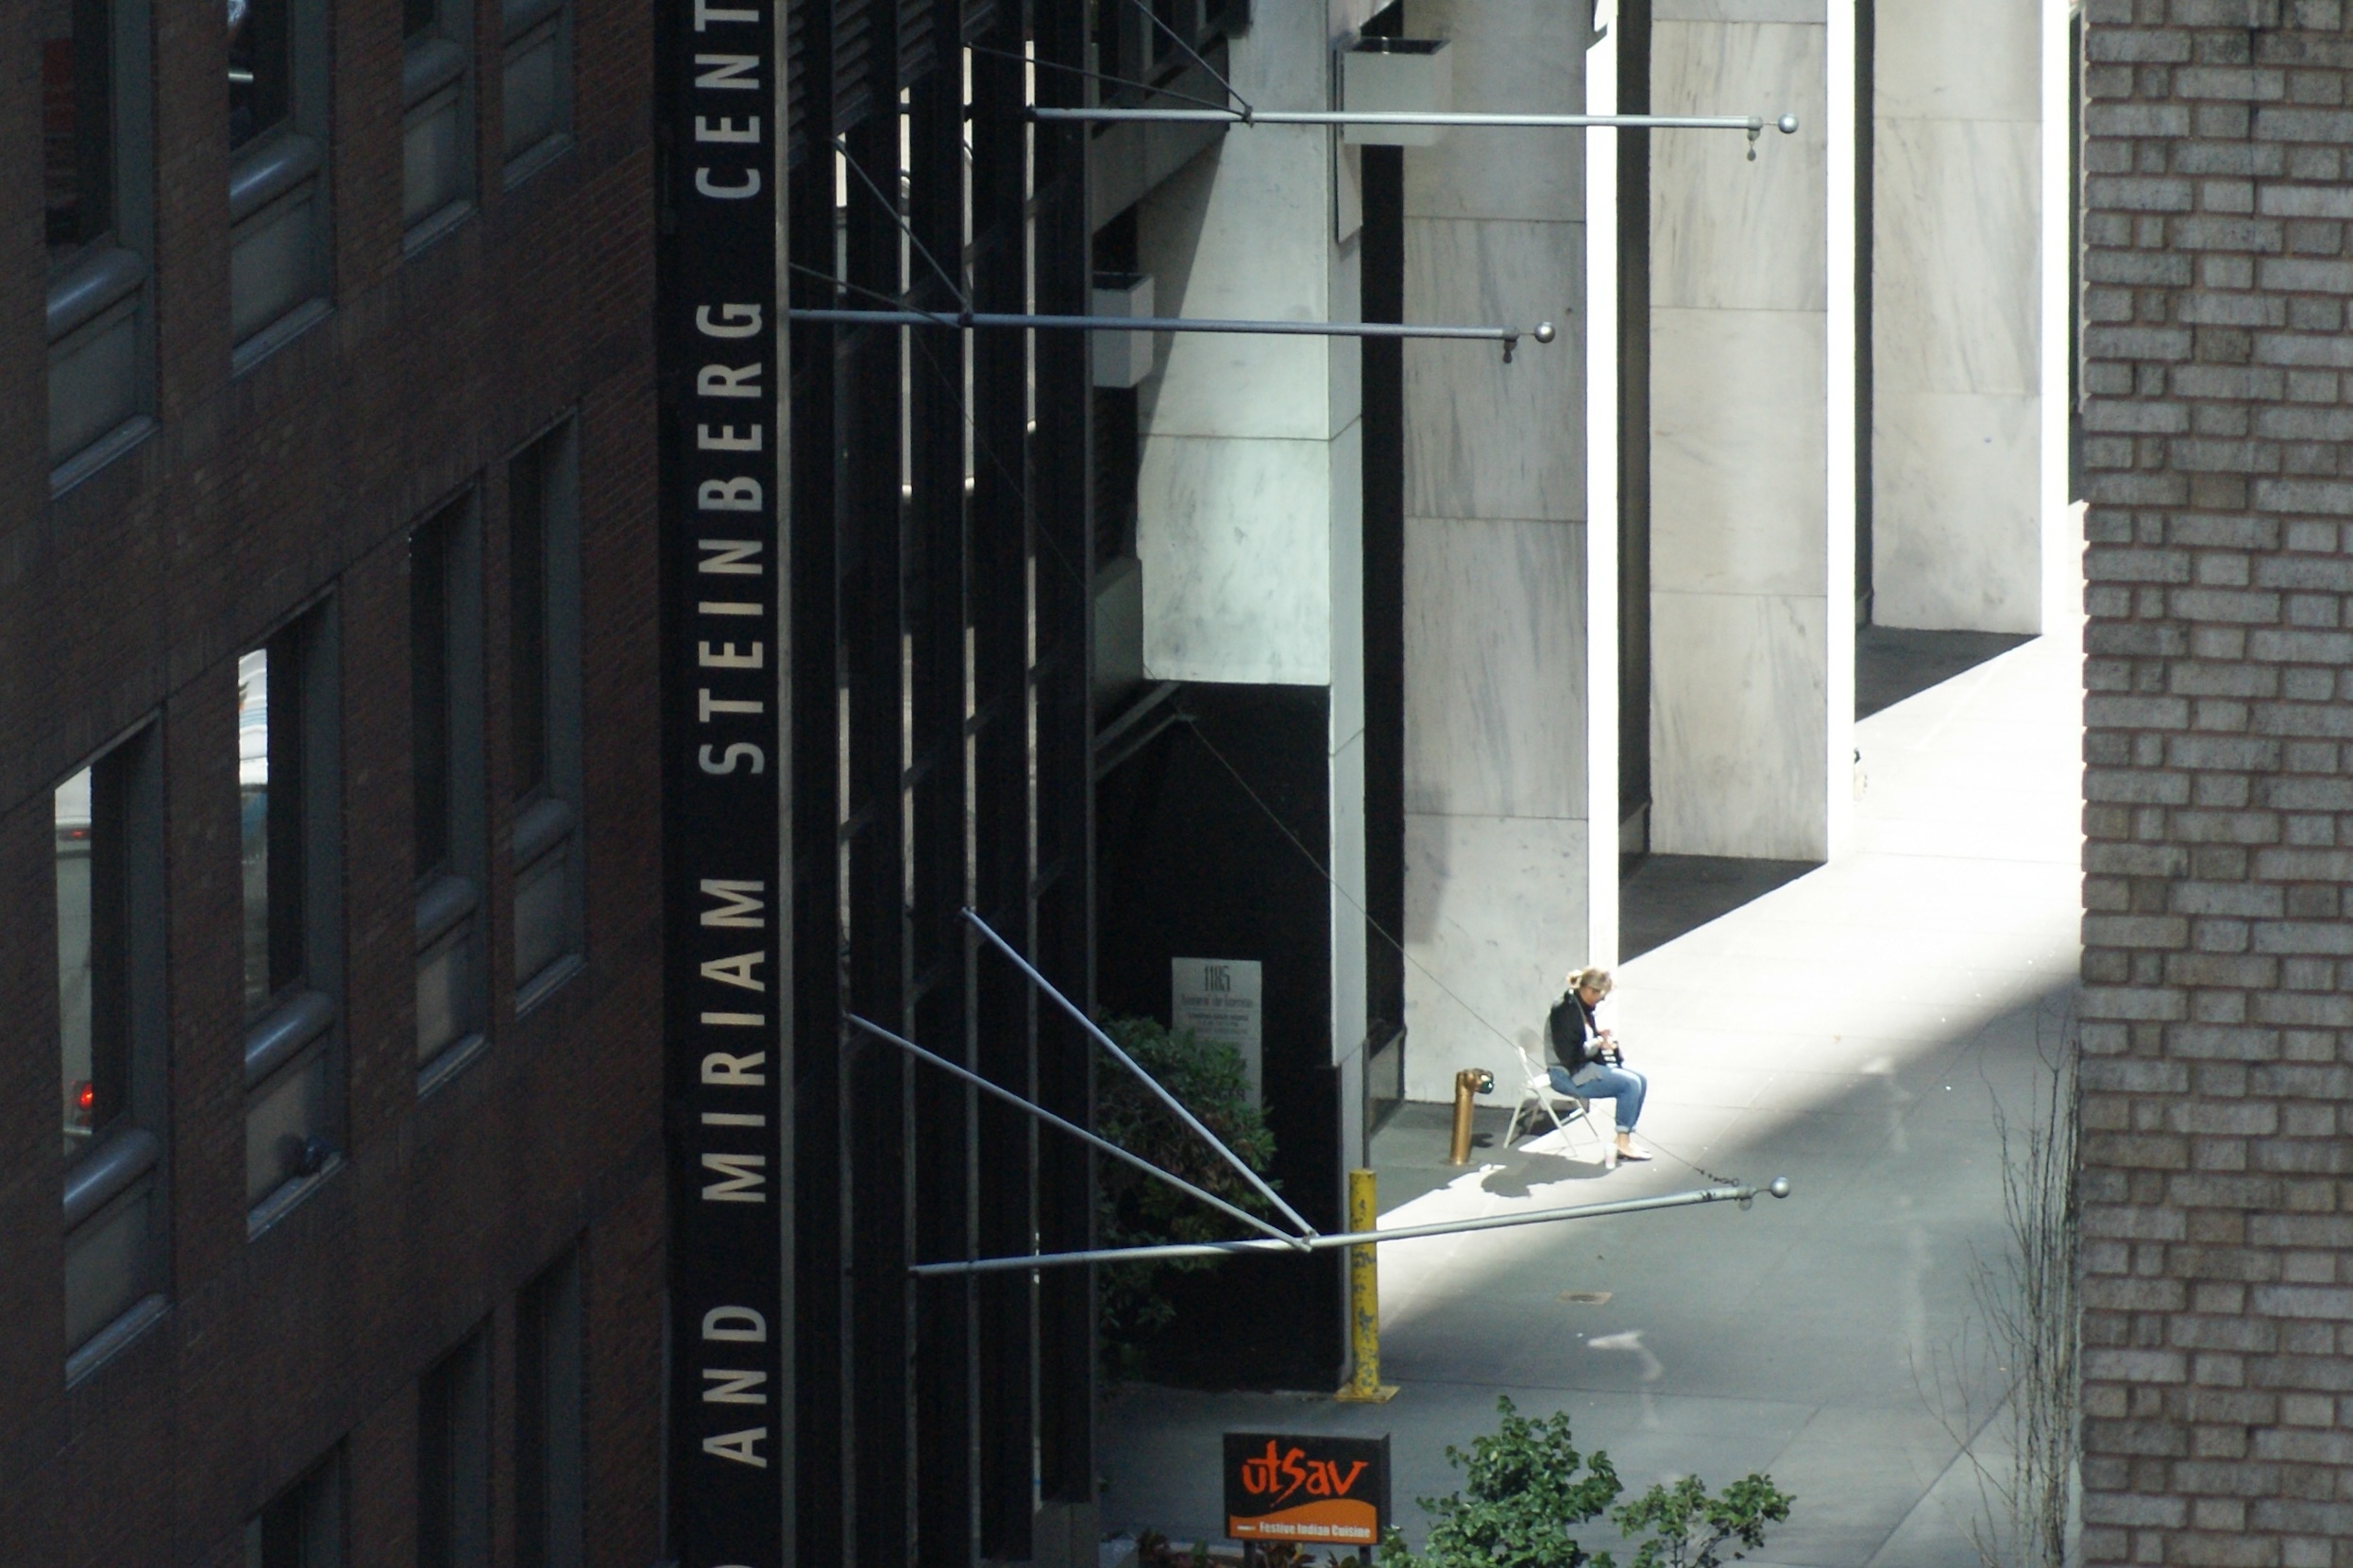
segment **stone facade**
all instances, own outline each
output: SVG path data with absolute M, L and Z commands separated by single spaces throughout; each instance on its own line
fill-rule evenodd
M 2084 1066 L 2084 1561 L 2341 1568 L 2353 1563 L 2353 1450 L 2342 1416 L 2353 1382 L 2353 1193 L 2345 1137 L 2353 1121 L 2353 953 L 2344 886 L 2353 876 L 2353 342 L 2345 335 L 2353 283 L 2347 153 L 2353 146 L 2353 19 L 2337 0 L 2086 0 L 2082 403 L 2088 495 Z

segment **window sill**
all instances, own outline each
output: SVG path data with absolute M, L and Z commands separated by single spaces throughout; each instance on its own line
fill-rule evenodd
M 84 481 L 112 462 L 135 448 L 160 429 L 160 424 L 153 416 L 140 413 L 50 470 L 50 491 L 53 501 Z
M 442 240 L 461 227 L 477 211 L 471 199 L 461 198 L 445 206 L 408 228 L 403 234 L 402 250 L 404 260 L 415 256 Z
M 69 1391 L 89 1379 L 168 1315 L 169 1302 L 163 1294 L 156 1293 L 144 1297 L 69 1356 L 65 1365 L 65 1380 Z
M 579 953 L 567 953 L 550 962 L 517 989 L 515 1004 L 516 1015 L 518 1020 L 545 1002 L 585 969 L 584 958 Z
M 97 1146 L 83 1153 L 68 1172 L 63 1188 L 62 1208 L 65 1230 L 70 1233 L 99 1214 L 116 1197 L 128 1190 L 161 1162 L 161 1144 L 151 1131 L 130 1126 L 109 1134 Z
M 487 1054 L 490 1041 L 487 1034 L 479 1032 L 465 1037 L 446 1048 L 419 1071 L 417 1081 L 417 1097 L 421 1101 L 433 1094 Z
M 299 305 L 288 313 L 238 345 L 232 352 L 231 376 L 241 376 L 323 320 L 331 312 L 331 305 L 325 299 L 314 298 Z
M 506 162 L 503 177 L 504 188 L 511 191 L 558 160 L 574 147 L 576 142 L 570 133 L 559 131 L 519 153 Z
M 347 1162 L 341 1153 L 329 1156 L 317 1172 L 290 1180 L 272 1191 L 258 1205 L 248 1211 L 247 1225 L 248 1242 L 256 1240 L 344 1168 Z

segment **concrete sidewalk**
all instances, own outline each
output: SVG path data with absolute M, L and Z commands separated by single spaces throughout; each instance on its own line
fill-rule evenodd
M 1998 1462 L 2000 1377 L 1980 1354 L 1970 1291 L 1975 1259 L 1999 1266 L 2005 1247 L 1993 1104 L 2025 1114 L 2063 1029 L 2077 957 L 2080 640 L 2065 626 L 1858 725 L 1867 779 L 1855 851 L 1623 967 L 1611 1021 L 1653 1088 L 1638 1135 L 1660 1157 L 1605 1173 L 1588 1139 L 1545 1138 L 1479 1152 L 1468 1171 L 1446 1168 L 1443 1114 L 1409 1106 L 1375 1140 L 1387 1225 L 1706 1186 L 1700 1171 L 1796 1183 L 1792 1198 L 1383 1245 L 1383 1377 L 1404 1391 L 1386 1407 L 1339 1406 L 1326 1397 L 1115 1391 L 1103 1414 L 1104 1526 L 1217 1537 L 1217 1434 L 1244 1425 L 1392 1433 L 1402 1523 L 1419 1540 L 1418 1497 L 1456 1489 L 1442 1451 L 1491 1427 L 1498 1393 L 1530 1413 L 1569 1410 L 1582 1447 L 1607 1449 L 1630 1489 L 1692 1472 L 1718 1485 L 1762 1469 L 1799 1502 L 1755 1562 L 1793 1568 L 1977 1568 L 1970 1526 L 1987 1511 L 1961 1433 L 1981 1463 Z M 1529 1020 L 1495 1020 L 1530 1039 L 1549 998 L 1530 998 Z M 1498 1044 L 1498 1101 L 1516 1074 Z

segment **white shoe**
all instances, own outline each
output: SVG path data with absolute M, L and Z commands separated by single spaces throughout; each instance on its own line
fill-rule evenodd
M 1649 1151 L 1631 1145 L 1620 1145 L 1614 1150 L 1615 1156 L 1617 1162 L 1640 1162 L 1651 1160 L 1653 1156 Z

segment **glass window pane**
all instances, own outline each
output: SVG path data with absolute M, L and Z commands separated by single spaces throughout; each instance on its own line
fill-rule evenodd
M 47 242 L 53 262 L 103 236 L 112 223 L 112 127 L 110 21 L 107 0 L 45 0 L 41 8 L 43 158 Z
M 95 1130 L 98 1097 L 93 1055 L 92 981 L 92 770 L 85 767 L 55 791 L 57 941 L 65 1152 L 70 1157 L 85 1145 Z
M 272 995 L 271 969 L 269 785 L 271 753 L 268 717 L 268 650 L 262 648 L 241 655 L 238 667 L 238 738 L 245 1009 L 248 1018 L 261 1011 Z
M 550 451 L 545 443 L 518 456 L 510 468 L 511 719 L 514 729 L 514 791 L 517 800 L 529 798 L 545 784 L 547 747 L 547 680 L 545 512 L 547 489 L 545 469 Z
M 421 880 L 443 867 L 449 855 L 449 799 L 450 729 L 447 525 L 438 520 L 416 530 L 410 543 L 413 727 L 414 870 Z
M 228 0 L 229 143 L 232 149 L 241 147 L 286 120 L 290 114 L 292 59 L 288 0 Z

